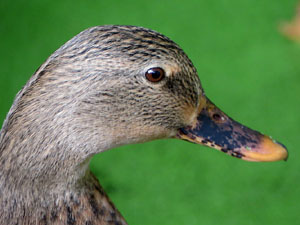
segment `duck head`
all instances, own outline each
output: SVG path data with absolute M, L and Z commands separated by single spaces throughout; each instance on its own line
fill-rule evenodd
M 58 69 L 73 70 L 72 76 L 79 72 L 82 81 L 81 86 L 82 92 L 75 110 L 79 121 L 83 118 L 89 118 L 82 123 L 89 128 L 101 130 L 101 135 L 107 133 L 105 141 L 109 147 L 130 143 L 143 142 L 160 138 L 177 138 L 204 145 L 214 148 L 238 158 L 251 161 L 275 161 L 287 158 L 287 151 L 283 145 L 260 133 L 243 126 L 229 117 L 214 105 L 205 95 L 196 70 L 192 63 L 180 47 L 168 38 L 156 32 L 144 28 L 129 26 L 103 26 L 89 29 L 76 36 L 57 52 L 57 61 L 61 61 Z
M 24 177 L 31 175 L 33 180 L 41 176 L 45 178 L 39 183 L 48 181 L 51 173 L 57 180 L 58 174 L 64 174 L 60 180 L 64 183 L 73 168 L 94 154 L 120 145 L 143 142 L 161 138 L 178 138 L 217 149 L 237 158 L 253 161 L 275 161 L 287 158 L 287 150 L 283 145 L 234 121 L 219 109 L 205 96 L 195 67 L 180 47 L 168 38 L 152 30 L 131 26 L 103 26 L 88 29 L 77 35 L 53 53 L 31 78 L 17 96 L 1 131 L 0 142 L 0 151 L 10 159 L 2 159 L 5 167 L 10 168 L 8 177 Z M 20 167 L 25 175 L 20 176 Z M 20 185 L 25 182 L 20 180 Z

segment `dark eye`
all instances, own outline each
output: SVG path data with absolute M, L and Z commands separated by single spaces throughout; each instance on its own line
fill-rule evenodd
M 162 80 L 165 76 L 165 72 L 162 68 L 156 67 L 155 68 L 151 68 L 146 71 L 145 75 L 148 81 L 149 80 L 151 82 L 158 82 Z

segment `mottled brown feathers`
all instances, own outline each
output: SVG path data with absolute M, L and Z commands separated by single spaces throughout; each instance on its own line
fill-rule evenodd
M 25 202 L 19 209 L 15 208 L 16 211 L 11 211 L 8 220 L 10 222 L 5 224 L 25 224 L 32 225 L 30 224 L 45 225 L 49 224 L 58 225 L 64 224 L 67 225 L 83 225 L 87 224 L 94 225 L 125 225 L 127 224 L 124 219 L 117 210 L 103 191 L 96 178 L 90 173 L 87 184 L 86 182 L 81 185 L 86 185 L 86 188 L 81 190 L 79 189 L 72 192 L 66 190 L 63 197 L 56 195 L 49 196 L 46 203 L 36 206 L 29 211 Z M 1 222 L 3 222 L 3 217 L 0 216 Z M 21 212 L 21 215 L 16 214 Z
M 87 173 L 90 158 L 95 154 L 120 145 L 147 141 L 159 138 L 172 138 L 179 127 L 189 124 L 198 108 L 198 99 L 202 91 L 197 73 L 191 62 L 178 45 L 165 36 L 145 28 L 130 26 L 104 26 L 90 28 L 77 35 L 53 53 L 40 67 L 18 94 L 0 131 L 0 224 L 105 224 L 126 224 L 100 188 Z M 165 72 L 165 77 L 160 82 L 152 83 L 145 78 L 145 72 L 152 67 L 162 68 Z

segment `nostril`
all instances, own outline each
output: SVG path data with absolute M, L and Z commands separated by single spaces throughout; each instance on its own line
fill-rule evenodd
M 213 116 L 212 116 L 215 121 L 219 121 L 223 118 L 222 117 L 220 114 L 216 113 L 214 113 Z

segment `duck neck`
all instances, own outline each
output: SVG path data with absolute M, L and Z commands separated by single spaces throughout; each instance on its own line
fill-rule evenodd
M 59 189 L 52 186 L 38 188 L 32 186 L 24 190 L 24 186 L 20 188 L 9 191 L 5 185 L 5 188 L 0 187 L 0 192 L 5 193 L 0 195 L 0 206 L 3 211 L 0 210 L 0 217 L 2 222 L 6 224 L 98 224 L 105 225 L 114 224 L 127 225 L 126 221 L 115 207 L 103 190 L 96 177 L 87 169 L 85 175 L 78 179 L 72 184 L 69 183 L 69 188 L 63 188 L 64 186 L 58 185 Z
M 94 142 L 91 136 L 89 143 L 84 134 L 80 137 L 76 138 L 68 135 L 63 135 L 67 132 L 63 129 L 58 130 L 42 128 L 37 126 L 32 121 L 31 127 L 23 126 L 16 126 L 20 129 L 15 128 L 16 122 L 12 127 L 8 120 L 4 125 L 0 135 L 0 188 L 5 188 L 9 190 L 16 191 L 36 190 L 38 193 L 47 190 L 47 191 L 58 192 L 77 188 L 78 184 L 89 176 L 89 163 L 91 158 L 95 153 L 100 152 L 108 147 L 104 145 L 100 147 L 99 142 Z M 95 143 L 93 147 L 91 142 Z
M 78 138 L 72 138 L 64 135 L 64 129 L 56 130 L 52 131 L 45 128 L 37 132 L 30 133 L 30 129 L 24 129 L 25 126 L 21 126 L 23 129 L 15 129 L 16 122 L 12 128 L 8 119 L 4 124 L 0 137 L 0 208 L 4 209 L 4 214 L 0 211 L 0 215 L 1 221 L 10 221 L 4 224 L 45 224 L 49 221 L 59 224 L 80 224 L 103 224 L 107 225 L 112 223 L 125 225 L 126 223 L 104 192 L 97 179 L 89 170 L 89 162 L 94 153 L 108 149 L 111 145 L 106 141 L 101 140 L 99 136 L 97 143 L 90 135 L 89 138 L 90 142 L 84 139 L 87 135 L 78 136 Z M 94 142 L 94 146 L 88 143 Z M 33 127 L 34 122 L 30 123 Z M 22 218 L 19 216 L 22 212 Z
M 76 161 L 72 155 L 66 155 L 62 160 L 57 160 L 57 155 L 54 152 L 59 154 L 56 148 L 46 149 L 44 154 L 32 154 L 32 151 L 25 148 L 20 147 L 19 150 L 28 153 L 23 155 L 18 152 L 8 148 L 2 149 L 2 156 L 0 160 L 1 168 L 0 183 L 0 187 L 17 192 L 26 192 L 26 190 L 34 190 L 38 192 L 48 191 L 57 192 L 64 192 L 64 190 L 70 190 L 77 187 L 76 186 L 79 182 L 89 176 L 89 168 L 88 168 L 90 157 L 87 158 L 81 161 L 76 157 Z M 1 143 L 1 147 L 6 144 Z M 8 145 L 12 145 L 12 143 L 8 143 Z M 11 151 L 11 155 L 7 153 Z M 67 151 L 69 150 L 65 149 L 63 150 Z M 52 154 L 51 151 L 54 151 Z

